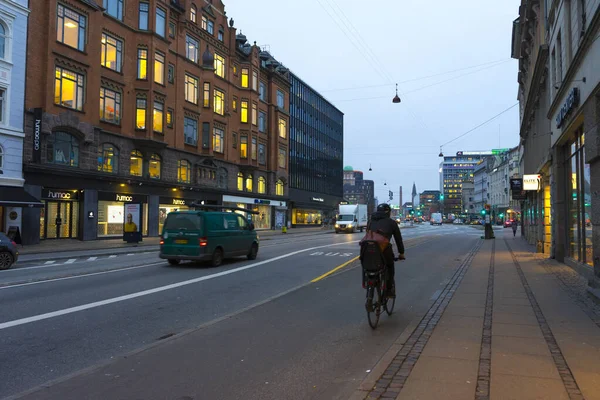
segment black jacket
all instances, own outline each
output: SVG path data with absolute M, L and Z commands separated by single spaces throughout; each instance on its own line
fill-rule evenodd
M 393 237 L 396 243 L 398 250 L 399 254 L 404 254 L 404 246 L 400 230 L 398 224 L 391 218 L 386 216 L 386 213 L 382 212 L 375 212 L 371 217 L 367 229 L 380 233 L 384 236 L 389 240 Z

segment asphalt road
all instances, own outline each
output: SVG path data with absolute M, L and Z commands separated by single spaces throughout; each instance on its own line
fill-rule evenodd
M 396 313 L 390 318 L 383 318 L 377 331 L 372 331 L 367 324 L 359 269 L 354 262 L 316 283 L 311 281 L 357 256 L 360 235 L 321 235 L 278 238 L 262 242 L 257 261 L 234 260 L 217 269 L 191 263 L 173 267 L 158 259 L 155 252 L 97 258 L 79 257 L 46 265 L 28 264 L 0 273 L 0 352 L 0 399 L 55 380 L 50 387 L 27 395 L 30 399 L 282 399 L 325 399 L 346 398 L 412 319 L 426 310 L 435 295 L 482 234 L 467 226 L 424 226 L 403 230 L 408 260 L 397 266 L 397 292 Z

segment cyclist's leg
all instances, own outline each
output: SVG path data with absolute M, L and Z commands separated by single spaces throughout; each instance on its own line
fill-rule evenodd
M 384 250 L 384 256 L 386 263 L 387 268 L 386 269 L 386 287 L 388 288 L 388 292 L 391 288 L 393 294 L 395 270 L 394 265 L 394 254 L 390 245 Z

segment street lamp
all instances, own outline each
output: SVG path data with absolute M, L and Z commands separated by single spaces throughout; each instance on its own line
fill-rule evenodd
M 401 100 L 399 96 L 398 95 L 398 85 L 396 82 L 396 94 L 392 101 L 392 102 L 398 104 L 396 103 L 401 103 Z
M 444 157 L 442 149 L 442 146 L 440 146 L 440 150 L 439 157 L 443 158 Z
M 369 171 L 372 171 L 371 163 L 370 162 Z

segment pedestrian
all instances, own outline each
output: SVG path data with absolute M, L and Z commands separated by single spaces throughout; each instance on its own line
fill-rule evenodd
M 513 237 L 515 237 L 516 236 L 517 226 L 518 225 L 516 220 L 514 220 L 512 221 L 512 225 Z

